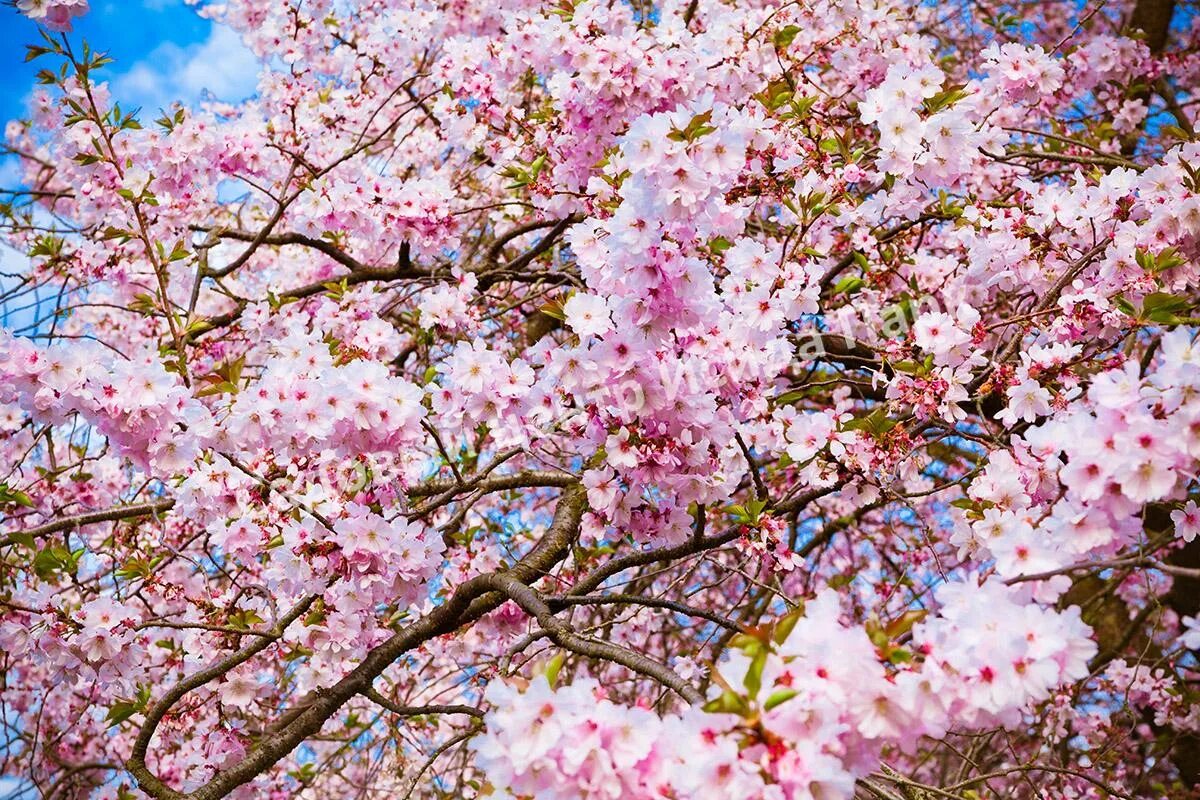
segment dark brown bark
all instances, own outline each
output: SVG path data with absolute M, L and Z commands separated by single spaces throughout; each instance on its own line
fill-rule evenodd
M 1157 55 L 1164 50 L 1168 41 L 1169 28 L 1176 6 L 1175 0 L 1137 0 L 1127 26 L 1127 33 L 1141 31 L 1151 52 Z

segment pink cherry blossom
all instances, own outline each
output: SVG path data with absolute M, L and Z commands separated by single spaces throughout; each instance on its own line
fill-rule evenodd
M 430 3 L 230 0 L 196 9 L 256 59 L 254 92 L 138 111 L 128 99 L 130 64 L 104 64 L 113 41 L 84 41 L 68 29 L 86 11 L 108 32 L 115 7 L 21 0 L 15 7 L 43 31 L 28 52 L 40 74 L 23 118 L 5 125 L 0 352 L 0 643 L 4 669 L 2 785 L 58 798 L 441 797 L 595 800 L 1185 797 L 1200 780 L 1195 754 L 1200 540 L 1200 118 L 1200 30 L 1185 4 L 1146 0 L 1086 4 L 937 4 L 890 0 Z

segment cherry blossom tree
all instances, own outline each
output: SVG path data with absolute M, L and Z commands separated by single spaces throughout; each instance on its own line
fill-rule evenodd
M 86 1 L 19 0 L 45 32 L 27 51 L 43 68 L 27 120 L 8 123 L 5 148 L 21 172 L 0 203 L 5 241 L 28 259 L 4 275 L 0 365 L 0 763 L 19 795 L 49 798 L 420 798 L 884 800 L 1184 798 L 1200 783 L 1200 261 L 1200 53 L 1195 6 L 1174 0 L 920 3 L 909 0 L 542 1 L 228 0 L 198 10 L 238 32 L 262 64 L 251 100 L 133 110 L 110 96 L 103 46 L 66 31 Z

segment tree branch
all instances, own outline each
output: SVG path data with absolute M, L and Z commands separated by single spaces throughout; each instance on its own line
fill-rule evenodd
M 490 583 L 494 575 L 480 575 L 461 584 L 443 604 L 399 631 L 369 653 L 357 667 L 331 687 L 318 689 L 297 703 L 298 712 L 262 737 L 256 747 L 238 762 L 220 771 L 207 783 L 187 795 L 188 800 L 219 800 L 275 764 L 306 739 L 319 731 L 328 719 L 351 698 L 368 690 L 375 678 L 402 655 L 429 639 L 451 632 L 479 618 L 502 604 L 507 597 Z M 540 541 L 505 574 L 523 584 L 535 581 L 566 556 L 575 537 L 586 505 L 586 492 L 577 485 L 566 489 L 558 502 L 552 523 Z M 178 800 L 184 796 L 159 782 L 142 785 L 143 789 L 160 800 Z
M 606 604 L 625 605 L 634 605 L 671 610 L 684 615 L 704 619 L 735 632 L 741 632 L 743 627 L 729 618 L 711 611 L 697 608 L 680 602 L 657 598 L 652 598 L 629 594 L 610 594 L 612 595 L 555 596 L 544 598 L 550 609 L 558 609 L 569 606 L 580 605 L 602 605 Z
M 60 518 L 40 526 L 20 531 L 12 531 L 0 544 L 0 548 L 16 544 L 14 537 L 19 536 L 37 540 L 64 531 L 95 523 L 124 520 L 149 515 L 156 515 L 172 508 L 175 501 L 171 498 L 165 498 L 160 500 L 137 504 L 124 505 Z
M 690 704 L 703 703 L 703 695 L 693 686 L 665 665 L 641 654 L 610 643 L 583 637 L 576 633 L 568 623 L 556 617 L 551 609 L 535 590 L 508 575 L 500 574 L 491 577 L 489 581 L 492 586 L 506 594 L 524 610 L 535 618 L 555 644 L 580 655 L 611 661 L 652 679 L 673 690 Z
M 401 705 L 394 702 L 385 697 L 372 687 L 362 692 L 363 696 L 389 711 L 400 716 L 418 716 L 440 714 L 464 714 L 479 718 L 483 718 L 483 711 L 476 707 L 458 704 L 444 705 L 423 705 L 417 706 Z

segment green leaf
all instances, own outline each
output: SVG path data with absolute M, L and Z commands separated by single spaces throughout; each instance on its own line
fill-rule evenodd
M 144 559 L 135 557 L 131 559 L 124 565 L 117 570 L 117 576 L 126 580 L 141 579 L 148 579 L 152 573 L 152 565 Z
M 709 242 L 710 249 L 715 253 L 722 253 L 731 247 L 732 243 L 724 237 L 718 236 Z
M 231 626 L 245 630 L 253 630 L 255 626 L 263 624 L 265 621 L 258 613 L 250 609 L 238 609 L 237 611 L 229 615 L 229 622 Z
M 856 418 L 844 424 L 841 429 L 848 431 L 861 430 L 869 432 L 876 437 L 881 436 L 891 430 L 898 423 L 888 417 L 886 407 L 881 406 L 865 417 Z
M 682 130 L 672 130 L 667 136 L 674 141 L 680 141 L 693 142 L 702 136 L 717 130 L 708 124 L 713 114 L 711 109 L 693 117 L 686 128 Z
M 768 84 L 756 97 L 763 106 L 770 110 L 777 110 L 792 98 L 793 92 L 790 84 L 785 79 L 778 79 Z
M 788 116 L 800 119 L 807 117 L 819 99 L 819 95 L 813 95 L 796 98 L 792 95 L 791 109 L 790 113 L 783 116 Z
M 178 261 L 187 258 L 190 254 L 184 245 L 184 241 L 180 240 L 174 246 L 171 252 L 167 257 L 167 260 L 171 262 Z
M 803 388 L 786 392 L 775 398 L 775 404 L 778 406 L 794 404 L 808 396 L 809 392 Z
M 25 532 L 14 532 L 9 535 L 9 540 L 15 543 L 31 549 L 36 549 L 36 541 L 33 536 Z
M 556 688 L 558 678 L 565 659 L 565 653 L 560 651 L 550 660 L 547 666 L 545 674 L 547 680 L 551 688 Z
M 915 624 L 923 620 L 928 614 L 927 609 L 905 611 L 901 616 L 891 622 L 886 626 L 885 630 L 891 639 L 896 639 L 910 631 Z
M 846 294 L 853 294 L 861 289 L 866 283 L 863 278 L 856 276 L 847 276 L 838 281 L 833 290 L 834 295 L 845 293 Z
M 763 706 L 764 711 L 769 711 L 798 695 L 798 690 L 792 689 L 782 689 L 776 691 L 769 696 Z
M 727 690 L 718 697 L 704 704 L 703 710 L 709 713 L 730 713 L 744 716 L 748 715 L 750 710 L 744 698 L 735 692 Z
M 546 315 L 561 322 L 565 322 L 565 313 L 564 309 L 565 303 L 565 299 L 558 299 L 549 301 L 538 308 L 539 313 Z
M 110 728 L 118 725 L 130 718 L 140 710 L 138 706 L 135 702 L 127 701 L 119 701 L 110 708 L 107 716 L 107 720 Z
M 762 676 L 769 654 L 769 650 L 763 646 L 757 651 L 752 659 L 743 682 L 743 684 L 751 697 L 757 696 L 762 687 Z
M 742 650 L 747 656 L 752 656 L 760 650 L 764 645 L 763 639 L 757 634 L 762 632 L 757 629 L 753 629 L 747 632 L 741 632 L 734 635 L 729 641 L 729 646 L 735 649 Z
M 830 577 L 826 583 L 829 588 L 834 589 L 842 589 L 854 582 L 855 575 L 848 573 L 840 573 Z
M 150 685 L 139 685 L 137 695 L 133 700 L 120 700 L 110 707 L 107 718 L 110 723 L 109 727 L 113 727 L 128 719 L 135 714 L 145 709 L 150 699 Z
M 84 550 L 71 551 L 59 545 L 52 545 L 38 551 L 33 560 L 32 566 L 36 574 L 43 579 L 47 579 L 59 572 L 74 574 L 77 567 L 79 558 Z
M 789 637 L 799 620 L 804 617 L 804 608 L 800 607 L 788 613 L 779 619 L 775 625 L 773 630 L 772 637 L 776 644 L 782 644 Z
M 957 84 L 924 101 L 925 107 L 928 113 L 933 114 L 952 105 L 967 96 L 967 92 L 963 91 L 965 84 Z
M 1114 306 L 1120 311 L 1128 316 L 1135 317 L 1137 316 L 1137 310 L 1130 301 L 1122 296 L 1118 296 L 1113 301 Z
M 349 289 L 347 277 L 342 279 L 343 280 L 326 282 L 322 286 L 334 300 L 341 300 Z
M 1188 299 L 1160 292 L 1156 292 L 1146 296 L 1143 301 L 1141 317 L 1149 321 L 1167 324 L 1172 324 L 1176 322 L 1176 315 L 1187 310 L 1192 305 Z
M 890 642 L 890 638 L 877 620 L 868 620 L 865 625 L 865 629 L 872 644 L 879 648 L 885 648 Z
M 26 507 L 31 508 L 35 507 L 35 504 L 27 493 L 23 491 L 12 489 L 5 483 L 0 483 L 0 505 L 15 504 Z
M 800 27 L 795 25 L 789 25 L 775 32 L 772 39 L 774 45 L 777 50 L 784 50 L 790 46 L 800 31 Z
M 727 510 L 733 517 L 739 524 L 754 525 L 758 524 L 762 513 L 766 506 L 767 502 L 765 499 L 756 499 L 748 501 L 745 505 L 738 504 L 730 506 Z
M 529 171 L 531 183 L 539 176 L 545 165 L 547 156 L 543 153 L 536 157 L 534 161 L 530 163 Z

